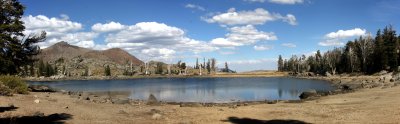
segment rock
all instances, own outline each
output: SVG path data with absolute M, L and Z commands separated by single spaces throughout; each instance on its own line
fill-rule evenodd
M 34 103 L 38 103 L 37 104 L 41 102 L 39 101 L 41 100 L 38 99 L 34 100 Z
M 386 70 L 383 70 L 378 73 L 380 75 L 384 75 L 388 73 Z
M 128 114 L 127 112 L 123 110 L 119 110 L 117 114 L 129 115 Z
M 33 92 L 56 92 L 56 90 L 49 87 L 50 86 L 42 85 L 31 85 L 27 87 Z
M 146 104 L 149 105 L 158 105 L 159 103 L 155 96 L 152 94 L 150 94 Z
M 193 103 L 182 103 L 181 102 L 180 107 L 202 107 L 203 105 L 199 103 L 195 102 L 191 102 Z
M 331 74 L 328 72 L 327 72 L 324 74 L 328 77 L 331 77 L 333 75 Z
M 302 99 L 307 99 L 312 97 L 316 97 L 318 95 L 316 90 L 312 89 L 311 90 L 305 91 L 300 94 L 299 98 Z
M 114 104 L 128 104 L 129 103 L 129 99 L 127 98 L 123 99 L 118 99 L 112 102 Z
M 157 113 L 161 113 L 161 111 L 156 109 L 151 109 L 150 111 L 152 114 Z
M 267 101 L 267 104 L 276 104 L 277 102 L 277 100 L 271 100 Z
M 66 106 L 65 105 L 64 109 L 68 109 L 70 107 Z
M 307 75 L 311 77 L 314 77 L 316 75 L 312 72 L 308 72 L 308 74 Z
M 162 117 L 162 115 L 157 113 L 156 113 L 152 115 L 152 119 L 157 120 L 161 119 Z

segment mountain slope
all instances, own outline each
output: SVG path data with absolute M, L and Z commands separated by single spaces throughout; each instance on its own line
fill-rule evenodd
M 71 45 L 66 42 L 62 41 L 42 50 L 40 54 L 36 57 L 46 62 L 53 62 L 58 60 L 61 58 L 65 60 L 72 60 L 72 59 L 77 57 L 81 57 L 85 59 L 93 59 L 99 61 L 106 61 L 113 62 L 117 64 L 124 64 L 132 62 L 133 65 L 139 65 L 143 64 L 143 62 L 135 57 L 131 55 L 127 52 L 119 48 L 114 48 L 102 51 L 93 50 L 76 46 Z

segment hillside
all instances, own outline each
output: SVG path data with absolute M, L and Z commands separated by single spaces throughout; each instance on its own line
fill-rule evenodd
M 37 59 L 42 60 L 58 68 L 57 72 L 60 74 L 72 76 L 80 76 L 84 74 L 86 70 L 89 70 L 88 75 L 95 76 L 99 76 L 104 75 L 104 66 L 109 65 L 112 71 L 112 75 L 122 75 L 123 72 L 127 70 L 133 71 L 138 69 L 143 62 L 134 56 L 123 50 L 119 48 L 114 48 L 106 50 L 94 50 L 71 45 L 66 42 L 62 41 L 42 50 L 39 55 L 36 56 Z
M 70 60 L 76 57 L 81 57 L 85 59 L 94 59 L 104 61 L 108 61 L 113 62 L 119 64 L 124 64 L 128 61 L 135 65 L 139 65 L 143 64 L 143 62 L 135 57 L 131 55 L 127 52 L 119 48 L 114 48 L 102 51 L 93 50 L 76 46 L 71 45 L 66 42 L 62 41 L 42 50 L 40 54 L 36 57 L 44 61 L 55 61 L 61 58 L 65 60 Z

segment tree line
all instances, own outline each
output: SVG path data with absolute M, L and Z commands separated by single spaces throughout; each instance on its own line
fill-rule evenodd
M 331 74 L 344 73 L 355 73 L 372 74 L 383 70 L 392 71 L 399 71 L 400 59 L 400 36 L 396 34 L 396 32 L 392 25 L 384 27 L 383 32 L 380 28 L 377 32 L 375 38 L 370 35 L 362 36 L 352 41 L 348 41 L 345 46 L 341 47 L 335 48 L 324 53 L 321 53 L 319 49 L 315 54 L 307 57 L 305 55 L 299 56 L 293 55 L 288 59 L 283 59 L 281 55 L 279 55 L 278 60 L 278 71 L 289 71 L 297 73 L 308 72 L 312 72 L 318 74 L 327 74 L 327 72 Z

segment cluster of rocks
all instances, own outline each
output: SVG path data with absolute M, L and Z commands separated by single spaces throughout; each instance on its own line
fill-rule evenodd
M 332 91 L 323 92 L 314 90 L 313 89 L 306 91 L 305 91 L 298 97 L 301 99 L 314 99 L 319 97 L 322 96 L 338 94 L 350 92 L 352 92 L 359 89 L 368 88 L 374 88 L 378 87 L 383 88 L 388 88 L 400 85 L 400 73 L 396 73 L 384 71 L 382 71 L 372 76 L 364 76 L 366 77 L 356 76 L 353 77 L 349 76 L 333 76 L 327 77 L 329 76 L 323 77 L 306 77 L 309 79 L 314 79 L 327 80 L 331 82 L 334 87 L 336 87 L 336 90 Z
M 57 92 L 57 90 L 50 87 L 46 85 L 29 85 L 28 87 L 31 92 Z

